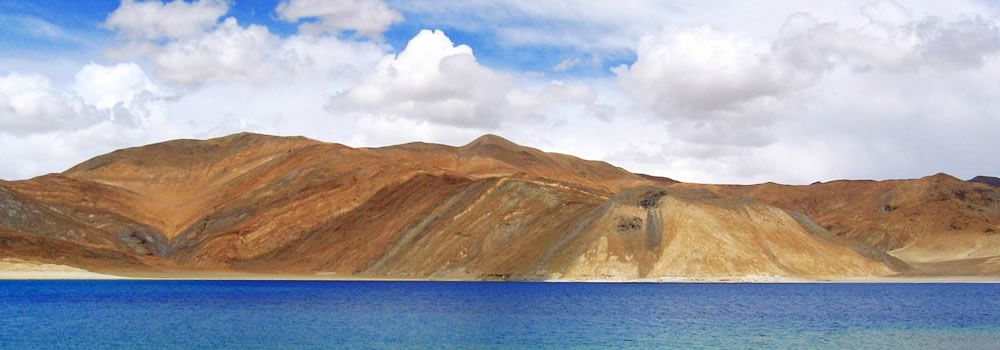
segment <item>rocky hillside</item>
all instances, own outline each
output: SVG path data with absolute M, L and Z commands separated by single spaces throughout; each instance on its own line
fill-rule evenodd
M 974 182 L 986 184 L 995 187 L 1000 187 L 1000 178 L 988 176 L 977 176 L 972 179 L 968 180 L 970 182 Z
M 969 259 L 1000 257 L 1000 191 L 988 185 L 963 181 L 945 174 L 938 174 L 919 179 L 879 181 L 836 181 L 806 186 L 789 186 L 770 183 L 750 186 L 732 186 L 685 184 L 677 186 L 709 189 L 721 195 L 751 198 L 776 206 L 805 214 L 833 235 L 846 241 L 889 254 L 909 263 L 937 263 Z M 946 274 L 983 274 L 994 269 L 989 266 L 949 270 Z
M 989 274 L 988 260 L 1000 254 L 1000 199 L 995 188 L 942 175 L 916 180 L 879 182 L 845 181 L 808 186 L 721 186 L 678 183 L 668 178 L 631 173 L 609 164 L 520 146 L 490 134 L 461 147 L 416 143 L 379 148 L 355 148 L 297 137 L 277 137 L 245 133 L 209 140 L 179 140 L 117 151 L 86 161 L 64 172 L 22 181 L 0 181 L 0 257 L 74 266 L 100 272 L 118 273 L 211 271 L 386 278 L 507 279 L 588 279 L 629 280 L 668 277 L 722 278 L 750 276 L 779 276 L 813 278 L 907 274 Z

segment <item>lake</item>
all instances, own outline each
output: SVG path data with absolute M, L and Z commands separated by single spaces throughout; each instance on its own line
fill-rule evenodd
M 662 348 L 666 347 L 781 348 L 1000 348 L 1000 284 L 628 284 L 572 283 L 234 281 L 123 281 L 0 281 L 0 348 L 79 349 L 129 348 L 134 349 L 188 348 L 211 349 L 396 348 Z

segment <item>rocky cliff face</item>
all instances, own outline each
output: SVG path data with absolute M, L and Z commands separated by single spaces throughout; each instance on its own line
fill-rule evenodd
M 76 266 L 103 272 L 182 271 L 225 271 L 308 274 L 367 277 L 477 279 L 596 279 L 623 280 L 689 277 L 789 276 L 794 277 L 880 276 L 901 273 L 955 273 L 943 264 L 957 259 L 986 259 L 1000 255 L 1000 241 L 994 237 L 1000 212 L 994 188 L 940 176 L 917 180 L 889 182 L 838 182 L 809 186 L 718 186 L 681 184 L 667 178 L 634 174 L 608 164 L 523 147 L 489 134 L 461 147 L 416 143 L 380 148 L 354 148 L 296 137 L 239 134 L 211 140 L 181 140 L 117 151 L 85 162 L 65 172 L 24 181 L 0 182 L 0 255 Z

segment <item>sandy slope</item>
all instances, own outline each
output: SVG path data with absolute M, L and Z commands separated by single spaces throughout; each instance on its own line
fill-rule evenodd
M 168 280 L 224 280 L 287 281 L 464 281 L 463 279 L 445 278 L 423 279 L 411 278 L 378 278 L 340 275 L 323 273 L 311 274 L 266 274 L 223 272 L 182 272 L 162 273 L 136 272 L 124 273 L 120 276 L 92 272 L 63 265 L 44 264 L 21 261 L 14 259 L 2 259 L 0 263 L 0 280 L 108 280 L 131 279 Z M 533 281 L 555 283 L 1000 283 L 1000 276 L 918 276 L 866 277 L 820 277 L 808 278 L 771 275 L 748 275 L 742 276 L 692 277 L 665 277 L 625 280 L 561 278 Z
M 2 259 L 0 262 L 0 279 L 28 279 L 32 280 L 47 279 L 120 279 L 125 277 L 106 274 L 96 273 L 74 267 L 63 265 L 50 264 L 31 262 L 18 259 Z

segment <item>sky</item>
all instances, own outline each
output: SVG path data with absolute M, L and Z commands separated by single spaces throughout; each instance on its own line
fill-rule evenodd
M 1000 0 L 853 1 L 626 0 L 612 1 L 512 0 L 485 1 L 393 0 L 87 0 L 0 0 L 0 179 L 19 180 L 59 171 L 112 150 L 181 138 L 205 139 L 246 131 L 277 135 L 298 135 L 355 147 L 374 147 L 417 141 L 462 145 L 488 132 L 534 148 L 608 162 L 631 171 L 702 183 L 808 183 L 833 180 L 917 178 L 943 172 L 963 179 L 1000 172 Z

